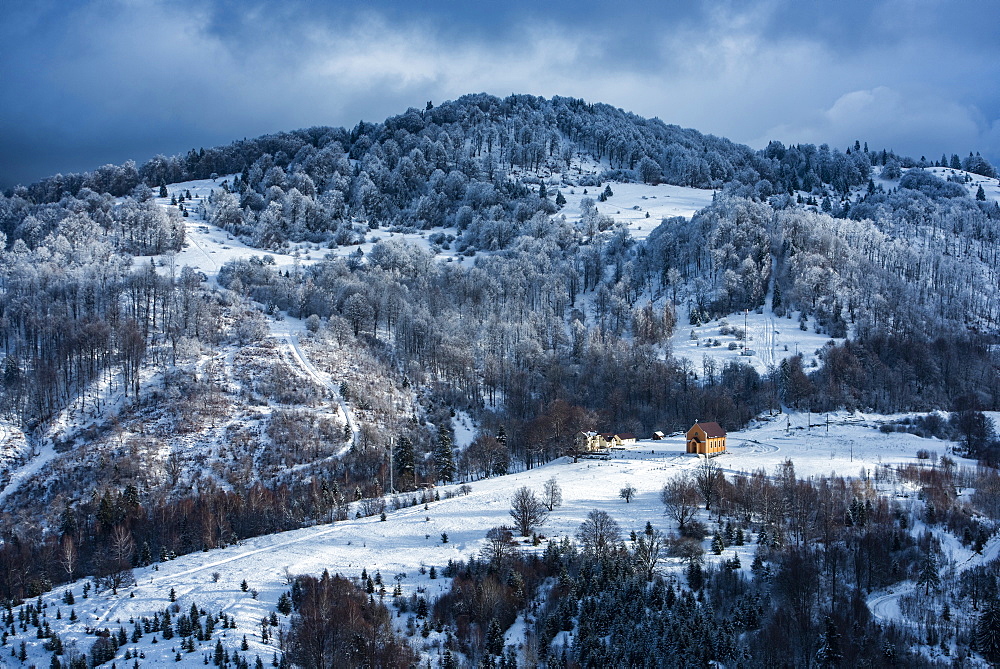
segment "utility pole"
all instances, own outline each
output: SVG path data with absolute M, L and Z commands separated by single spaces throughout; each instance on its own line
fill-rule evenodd
M 393 439 L 394 438 L 390 437 L 389 444 L 389 493 L 394 493 L 394 487 L 393 476 L 394 472 L 393 453 Z

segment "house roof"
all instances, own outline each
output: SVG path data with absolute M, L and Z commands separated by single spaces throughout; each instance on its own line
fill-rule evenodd
M 629 439 L 635 439 L 635 435 L 631 433 L 620 433 L 615 436 L 618 436 L 621 440 Z
M 654 434 L 656 436 L 661 437 L 665 436 L 663 432 L 661 431 L 654 431 L 653 435 Z
M 700 426 L 705 431 L 708 438 L 716 438 L 725 437 L 727 433 L 717 422 L 697 422 L 694 426 Z

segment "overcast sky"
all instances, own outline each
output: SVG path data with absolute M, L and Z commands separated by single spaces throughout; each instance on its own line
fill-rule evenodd
M 131 158 L 140 163 L 158 153 L 171 154 L 271 132 L 318 125 L 355 125 L 469 93 L 564 95 L 608 103 L 647 116 L 761 147 L 768 141 L 828 143 L 843 148 L 856 139 L 918 157 L 978 151 L 1000 164 L 1000 2 L 924 0 L 809 2 L 789 0 L 758 2 L 625 2 L 509 0 L 484 9 L 483 3 L 418 0 L 319 3 L 294 0 L 36 0 L 0 4 L 0 189 L 59 172 L 81 171 Z

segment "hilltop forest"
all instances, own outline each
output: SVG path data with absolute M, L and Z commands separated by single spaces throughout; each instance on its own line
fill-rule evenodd
M 380 496 L 386 476 L 385 445 L 394 439 L 396 487 L 491 476 L 537 465 L 569 452 L 578 429 L 672 432 L 687 427 L 693 416 L 709 417 L 735 429 L 765 411 L 849 409 L 888 413 L 945 409 L 966 415 L 1000 408 L 997 336 L 1000 319 L 1000 206 L 966 188 L 969 173 L 995 179 L 994 166 L 977 154 L 915 159 L 858 143 L 843 148 L 772 143 L 762 151 L 581 99 L 478 94 L 348 129 L 316 127 L 46 179 L 0 196 L 0 405 L 5 419 L 23 429 L 34 446 L 52 445 L 56 464 L 3 500 L 0 597 L 24 597 L 76 573 L 116 573 L 111 533 L 127 527 L 145 561 L 343 516 L 348 502 Z M 792 354 L 763 373 L 746 364 L 698 364 L 673 355 L 670 338 L 691 325 L 731 314 L 766 311 L 829 337 L 814 368 Z M 594 206 L 624 181 L 715 190 L 711 203 L 692 218 L 667 218 L 644 240 Z M 312 338 L 310 356 L 361 368 L 336 389 L 360 416 L 353 429 L 318 411 L 328 390 L 290 371 L 269 336 L 268 318 L 302 319 Z M 185 247 L 189 213 L 261 252 L 220 266 L 216 281 L 171 259 Z M 970 453 L 994 463 L 998 446 L 972 417 L 962 425 Z M 450 418 L 458 412 L 473 417 L 480 434 L 466 451 L 453 453 Z M 319 261 L 281 267 L 268 257 L 305 243 L 330 253 Z M 226 445 L 209 453 L 191 454 L 176 435 L 210 433 Z M 210 196 L 196 201 L 172 185 L 198 179 L 219 180 Z M 80 561 L 67 572 L 57 555 L 70 536 Z M 430 248 L 383 233 L 426 233 Z M 564 217 L 568 189 L 580 202 L 580 218 Z M 68 429 L 72 416 L 102 417 L 80 430 Z M 446 263 L 434 254 L 446 248 L 462 260 Z M 944 179 L 932 166 L 954 171 Z

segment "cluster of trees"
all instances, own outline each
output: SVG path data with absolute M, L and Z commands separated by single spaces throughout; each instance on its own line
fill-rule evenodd
M 287 659 L 295 665 L 310 669 L 337 667 L 351 668 L 360 666 L 398 668 L 414 666 L 418 658 L 414 651 L 406 641 L 398 637 L 394 629 L 391 614 L 385 605 L 372 599 L 351 581 L 339 575 L 332 576 L 325 570 L 321 577 L 297 576 L 291 592 L 291 602 L 294 609 L 287 636 L 282 640 Z
M 390 358 L 416 383 L 436 378 L 449 384 L 451 405 L 493 411 L 501 409 L 515 457 L 532 462 L 558 456 L 570 448 L 572 434 L 578 427 L 619 425 L 639 434 L 655 429 L 679 429 L 694 412 L 738 424 L 769 406 L 777 406 L 775 392 L 761 392 L 768 385 L 751 369 L 735 365 L 720 371 L 726 382 L 706 387 L 695 383 L 690 371 L 661 353 L 675 321 L 672 305 L 641 300 L 655 277 L 643 272 L 631 258 L 623 257 L 615 238 L 563 248 L 557 241 L 562 229 L 556 224 L 540 231 L 541 238 L 523 238 L 508 252 L 478 259 L 473 265 L 435 263 L 427 252 L 390 240 L 379 241 L 363 263 L 352 267 L 351 260 L 329 259 L 288 277 L 262 260 L 234 261 L 220 271 L 220 283 L 259 302 L 301 317 L 317 316 L 321 324 L 319 334 L 356 331 L 376 349 L 391 343 Z M 608 263 L 621 266 L 617 277 L 613 269 L 587 293 L 587 304 L 580 303 L 591 271 Z
M 662 494 L 667 515 L 677 532 L 666 534 L 647 523 L 645 531 L 626 537 L 610 513 L 593 509 L 576 532 L 576 540 L 550 541 L 543 554 L 520 551 L 510 528 L 493 528 L 480 558 L 448 566 L 453 586 L 432 607 L 434 618 L 454 630 L 452 648 L 481 666 L 506 666 L 511 649 L 504 646 L 504 634 L 520 612 L 530 610 L 532 621 L 523 650 L 528 660 L 551 666 L 633 666 L 652 662 L 695 667 L 712 661 L 754 666 L 796 665 L 843 666 L 938 666 L 932 658 L 910 651 L 912 643 L 928 643 L 967 658 L 973 649 L 993 657 L 998 653 L 996 605 L 996 562 L 948 580 L 940 545 L 931 532 L 912 532 L 917 520 L 956 534 L 969 546 L 980 546 L 988 533 L 982 525 L 960 525 L 973 509 L 954 495 L 955 486 L 976 485 L 995 492 L 990 471 L 960 471 L 944 459 L 940 467 L 883 469 L 875 474 L 883 484 L 919 483 L 925 504 L 905 505 L 877 494 L 871 480 L 831 478 L 798 479 L 791 461 L 774 471 L 726 477 L 713 461 L 667 482 Z M 912 629 L 878 625 L 865 605 L 867 594 L 910 579 L 921 586 L 913 593 L 929 616 Z M 545 509 L 526 487 L 513 496 L 512 513 L 519 524 L 525 508 Z M 717 527 L 711 545 L 724 559 L 705 564 L 708 524 Z M 753 546 L 752 564 L 728 557 L 733 546 Z M 664 576 L 661 570 L 667 560 L 683 565 L 683 575 Z M 983 497 L 974 509 L 995 516 L 995 507 Z
M 995 334 L 1000 308 L 996 293 L 1000 208 L 968 197 L 965 187 L 910 169 L 888 193 L 873 186 L 860 200 L 843 199 L 816 212 L 790 206 L 792 189 L 836 196 L 869 181 L 877 164 L 887 172 L 919 163 L 855 146 L 843 153 L 824 147 L 771 145 L 762 152 L 580 100 L 477 95 L 348 130 L 313 129 L 249 140 L 226 147 L 51 179 L 0 197 L 0 331 L 5 351 L 0 391 L 5 416 L 34 428 L 68 405 L 98 414 L 110 388 L 135 397 L 152 365 L 163 371 L 161 397 L 176 400 L 175 430 L 193 429 L 201 412 L 223 423 L 229 398 L 217 367 L 183 368 L 199 351 L 224 344 L 254 348 L 267 333 L 266 322 L 240 296 L 306 321 L 318 340 L 333 341 L 421 400 L 418 407 L 398 393 L 379 396 L 359 377 L 342 388 L 361 415 L 373 418 L 349 454 L 281 481 L 234 474 L 224 490 L 204 482 L 181 499 L 155 495 L 108 520 L 98 517 L 107 489 L 124 489 L 126 460 L 117 461 L 100 498 L 73 503 L 74 527 L 46 534 L 5 521 L 0 590 L 16 598 L 81 570 L 118 580 L 131 564 L 346 514 L 348 502 L 386 489 L 386 434 L 396 436 L 396 488 L 409 490 L 419 482 L 498 475 L 566 454 L 578 429 L 673 432 L 706 415 L 734 428 L 780 404 L 823 410 L 841 406 L 892 411 L 945 407 L 982 410 L 996 408 L 1000 391 Z M 133 256 L 181 249 L 182 220 L 154 204 L 150 185 L 235 173 L 204 204 L 208 219 L 262 248 L 280 248 L 291 239 L 351 245 L 376 228 L 456 227 L 456 235 L 433 238 L 465 253 L 461 262 L 437 262 L 431 253 L 386 236 L 369 252 L 280 273 L 267 257 L 234 261 L 221 268 L 218 282 L 231 292 L 210 293 L 191 268 L 157 267 Z M 830 335 L 852 339 L 822 348 L 823 367 L 810 371 L 794 356 L 764 375 L 736 362 L 711 371 L 672 357 L 668 342 L 685 302 L 695 320 L 769 305 L 780 315 L 811 315 Z M 612 177 L 728 188 L 692 220 L 668 219 L 641 243 L 584 199 L 578 224 L 561 217 L 545 183 L 556 168 L 578 187 Z M 349 440 L 334 422 L 290 410 L 277 412 L 255 433 L 227 432 L 242 454 L 264 437 L 276 447 L 255 462 L 272 468 L 324 458 Z M 294 383 L 281 364 L 243 371 L 236 371 L 248 399 L 309 405 L 324 399 L 315 385 Z M 448 429 L 451 409 L 469 409 L 483 428 L 480 438 L 456 456 Z M 30 483 L 16 499 L 24 510 L 56 489 L 51 483 Z M 592 176 L 581 171 L 581 154 L 611 162 L 612 172 Z M 972 155 L 964 166 L 985 174 L 993 167 Z M 183 477 L 176 461 L 167 465 L 174 486 Z
M 126 662 L 146 657 L 145 653 L 135 647 L 146 635 L 151 635 L 155 644 L 159 638 L 180 645 L 174 659 L 178 662 L 182 661 L 181 651 L 186 655 L 211 647 L 208 643 L 215 639 L 214 652 L 205 652 L 202 659 L 206 665 L 212 656 L 216 667 L 232 666 L 237 669 L 250 669 L 249 653 L 241 657 L 235 649 L 231 654 L 223 648 L 221 641 L 228 631 L 237 629 L 234 617 L 221 612 L 214 615 L 192 602 L 189 609 L 182 609 L 172 587 L 169 594 L 170 606 L 149 616 L 133 617 L 125 626 L 119 619 L 117 629 L 86 626 L 86 633 L 94 637 L 87 654 L 81 650 L 83 639 L 64 639 L 53 629 L 52 620 L 63 619 L 63 608 L 56 603 L 56 613 L 49 619 L 47 605 L 39 598 L 35 604 L 29 603 L 20 605 L 15 616 L 13 606 L 8 606 L 0 622 L 3 627 L 3 646 L 11 643 L 13 656 L 24 664 L 28 659 L 27 644 L 23 641 L 16 643 L 17 638 L 29 636 L 41 640 L 42 649 L 51 653 L 50 666 L 55 668 L 86 669 L 114 661 L 122 648 L 126 648 L 123 658 Z M 68 609 L 67 619 L 72 623 L 78 620 L 74 605 L 78 602 L 72 590 L 67 587 L 60 600 Z M 271 629 L 280 625 L 274 612 L 262 620 L 262 636 L 265 643 L 270 640 Z M 286 657 L 279 663 L 275 652 L 273 658 L 274 666 L 287 666 Z M 90 588 L 89 582 L 83 586 L 82 598 L 87 599 Z M 264 664 L 258 655 L 254 666 L 260 668 Z M 245 635 L 241 650 L 248 651 Z M 13 646 L 18 646 L 17 653 L 13 652 Z
M 98 409 L 99 396 L 90 392 L 98 379 L 122 384 L 128 394 L 136 392 L 148 347 L 155 341 L 165 345 L 160 355 L 171 355 L 182 338 L 213 340 L 217 331 L 214 305 L 196 297 L 200 281 L 191 269 L 175 270 L 171 276 L 163 276 L 148 262 L 134 266 L 132 254 L 177 251 L 184 244 L 183 224 L 153 203 L 127 198 L 117 204 L 108 196 L 91 193 L 82 200 L 68 196 L 55 205 L 31 205 L 17 197 L 0 202 L 0 254 L 2 285 L 0 292 L 0 334 L 5 352 L 2 388 L 4 415 L 32 427 L 73 401 L 83 408 Z

